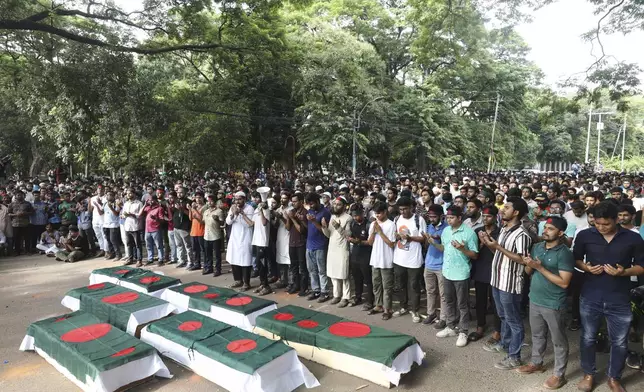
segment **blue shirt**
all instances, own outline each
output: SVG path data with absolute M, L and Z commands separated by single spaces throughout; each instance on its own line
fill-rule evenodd
M 54 224 L 59 224 L 61 223 L 61 219 L 59 214 L 58 213 L 58 203 L 56 202 L 50 202 L 49 204 L 48 202 L 50 215 L 48 222 Z
M 584 260 L 592 266 L 609 264 L 615 267 L 618 263 L 626 269 L 636 265 L 644 266 L 644 240 L 636 233 L 618 226 L 617 231 L 611 242 L 607 243 L 602 234 L 594 227 L 579 232 L 575 240 L 573 252 L 575 260 Z M 597 275 L 586 273 L 584 279 L 581 296 L 588 300 L 610 304 L 629 304 L 630 298 L 631 280 L 629 276 L 614 276 L 604 273 Z
M 425 259 L 425 268 L 429 270 L 436 271 L 441 271 L 443 263 L 443 252 L 439 250 L 434 246 L 430 245 L 427 252 Z M 428 225 L 426 231 L 429 236 L 434 237 L 434 241 L 438 244 L 441 244 L 441 236 L 444 229 L 448 226 L 445 221 L 441 221 L 437 228 L 431 224 Z
M 48 204 L 44 201 L 32 202 L 34 213 L 30 217 L 30 223 L 33 225 L 43 226 L 47 224 L 48 218 L 47 213 L 45 210 Z
M 467 249 L 476 253 L 479 251 L 478 238 L 474 231 L 467 225 L 462 224 L 459 228 L 455 230 L 450 226 L 445 228 L 441 236 L 441 240 L 444 247 L 444 256 L 442 272 L 444 278 L 453 281 L 460 281 L 470 279 L 471 264 L 470 259 L 461 251 L 452 246 L 451 241 L 457 241 L 464 244 Z
M 311 222 L 307 220 L 307 250 L 326 250 L 328 246 L 328 238 Z M 331 214 L 327 208 L 323 207 L 316 212 L 310 209 L 308 210 L 307 215 L 314 214 L 317 222 L 321 224 L 322 218 L 324 218 L 327 224 L 330 224 Z

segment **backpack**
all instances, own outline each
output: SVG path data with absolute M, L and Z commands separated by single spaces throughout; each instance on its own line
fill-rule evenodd
M 414 219 L 415 225 L 417 230 L 420 231 L 419 216 L 418 214 L 414 214 Z M 396 230 L 397 228 L 397 224 L 398 220 L 400 217 L 400 215 L 399 215 L 394 218 L 394 223 L 396 226 Z

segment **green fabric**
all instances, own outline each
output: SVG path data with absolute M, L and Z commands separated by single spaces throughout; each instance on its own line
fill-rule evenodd
M 123 266 L 114 267 L 92 270 L 92 274 L 98 274 L 116 278 L 122 281 L 134 284 L 146 290 L 146 292 L 152 292 L 160 290 L 181 282 L 180 280 L 175 278 L 157 274 L 148 270 Z M 146 278 L 151 278 L 153 277 L 159 277 L 158 281 L 146 284 L 141 282 L 141 279 Z M 126 270 L 129 272 L 122 274 L 117 274 L 116 272 Z
M 274 334 L 286 340 L 348 354 L 383 364 L 387 366 L 391 366 L 395 358 L 408 347 L 418 343 L 414 337 L 386 330 L 378 327 L 370 326 L 370 333 L 362 337 L 349 338 L 334 335 L 329 332 L 329 327 L 339 322 L 350 322 L 350 320 L 324 313 L 291 305 L 289 305 L 259 316 L 256 321 L 257 326 Z M 312 320 L 320 324 L 315 328 L 302 328 L 296 324 L 303 320 Z M 292 319 L 284 321 L 278 320 L 274 317 L 280 313 L 284 314 L 293 315 Z
M 256 370 L 293 349 L 279 341 L 275 341 L 259 336 L 192 311 L 188 311 L 152 323 L 147 327 L 149 332 L 157 334 L 182 346 L 189 350 L 193 350 L 205 356 L 232 368 L 247 374 L 253 374 Z M 242 339 L 249 339 L 256 343 L 258 347 L 243 353 L 233 353 L 227 349 L 228 343 Z M 201 327 L 192 331 L 183 331 L 179 329 L 182 323 L 196 321 L 202 323 Z
M 92 314 L 97 317 L 103 322 L 109 323 L 122 330 L 127 330 L 127 324 L 132 313 L 140 310 L 162 305 L 167 304 L 166 301 L 107 282 L 99 284 L 105 286 L 99 289 L 95 289 L 96 285 L 74 289 L 69 291 L 66 295 L 76 298 L 80 300 L 80 310 Z M 139 297 L 135 301 L 119 304 L 112 304 L 103 302 L 103 298 L 126 293 L 131 293 L 135 294 Z
M 559 286 L 549 281 L 543 274 L 538 271 L 534 271 L 532 277 L 529 295 L 530 301 L 537 305 L 556 310 L 560 309 L 564 306 L 567 295 L 567 291 Z M 531 252 L 531 258 L 540 260 L 545 269 L 558 276 L 560 271 L 564 271 L 573 273 L 575 262 L 573 254 L 569 248 L 562 243 L 550 249 L 546 249 L 545 242 L 536 243 Z
M 142 273 L 145 269 L 136 268 L 125 266 L 119 266 L 115 267 L 111 267 L 92 270 L 92 274 L 97 274 L 104 275 L 120 279 L 126 276 L 131 275 Z M 124 274 L 117 274 L 116 272 L 121 270 L 126 271 L 124 270 L 130 271 Z
M 223 288 L 207 285 L 208 290 L 197 293 L 191 293 L 185 292 L 186 287 L 205 284 L 198 282 L 192 282 L 173 287 L 168 289 L 190 297 L 189 304 L 189 308 L 207 312 L 211 310 L 212 305 L 246 315 L 250 314 L 264 308 L 275 304 L 275 302 L 268 300 L 250 296 L 231 289 Z M 250 303 L 238 306 L 231 306 L 226 303 L 229 299 L 247 297 L 251 299 Z M 210 294 L 218 294 L 217 298 L 206 298 L 204 296 Z
M 341 317 L 291 305 L 287 305 L 276 310 L 259 316 L 256 320 L 256 326 L 260 327 L 275 334 L 285 340 L 315 346 L 317 345 L 317 338 L 320 332 L 326 329 L 330 326 L 338 322 L 345 321 Z M 298 327 L 297 323 L 302 320 L 312 320 L 319 323 L 318 327 L 305 329 Z M 294 315 L 293 319 L 285 321 L 276 320 L 274 316 L 281 313 Z
M 28 327 L 27 334 L 34 338 L 34 344 L 64 367 L 81 382 L 85 383 L 87 374 L 93 380 L 101 372 L 116 368 L 130 362 L 152 355 L 155 351 L 153 347 L 136 339 L 115 327 L 111 327 L 108 333 L 102 337 L 92 341 L 81 343 L 69 343 L 61 340 L 62 335 L 77 328 L 90 325 L 104 323 L 100 319 L 90 314 L 80 311 L 50 318 L 33 323 Z M 130 354 L 114 357 L 112 355 L 128 348 L 135 348 Z
M 147 290 L 147 292 L 154 292 L 168 287 L 182 282 L 179 279 L 171 277 L 160 275 L 147 270 L 143 270 L 144 272 L 140 274 L 134 275 L 129 274 L 124 278 L 120 280 L 131 283 L 136 285 Z M 157 277 L 161 280 L 147 284 L 141 282 L 140 280 L 147 277 Z

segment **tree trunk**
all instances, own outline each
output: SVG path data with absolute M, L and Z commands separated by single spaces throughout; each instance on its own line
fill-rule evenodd
M 85 168 L 84 172 L 85 178 L 88 178 L 89 176 L 90 159 L 91 151 L 91 143 L 89 143 L 87 148 L 85 164 Z
M 130 148 L 131 136 L 131 132 L 129 132 L 127 137 L 126 146 L 126 164 L 125 166 L 129 165 L 130 157 Z

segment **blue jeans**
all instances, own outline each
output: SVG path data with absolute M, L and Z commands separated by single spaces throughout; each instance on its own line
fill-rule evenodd
M 596 375 L 596 340 L 601 321 L 605 317 L 611 346 L 609 363 L 607 373 L 609 377 L 617 379 L 621 378 L 627 356 L 628 334 L 632 318 L 632 313 L 630 303 L 604 303 L 588 300 L 581 296 L 580 301 L 580 311 L 582 330 L 580 346 L 581 368 L 585 374 Z
M 164 257 L 164 250 L 162 232 L 157 231 L 155 232 L 146 232 L 145 234 L 146 248 L 147 246 L 148 261 L 153 261 L 154 251 L 155 245 L 158 250 L 158 258 L 161 263 Z
M 174 230 L 168 232 L 168 237 L 170 248 L 170 261 L 172 262 L 176 262 L 178 261 L 177 256 L 177 250 L 174 233 Z
M 306 256 L 307 265 L 311 282 L 311 288 L 313 292 L 324 294 L 328 293 L 328 279 L 326 273 L 326 255 L 327 251 L 325 249 L 319 250 L 311 250 L 307 249 Z
M 495 305 L 497 309 L 498 315 L 501 321 L 501 343 L 504 349 L 506 349 L 509 357 L 518 360 L 521 358 L 521 347 L 525 336 L 524 325 L 521 316 L 521 307 L 522 295 L 506 292 L 493 287 L 492 289 Z

